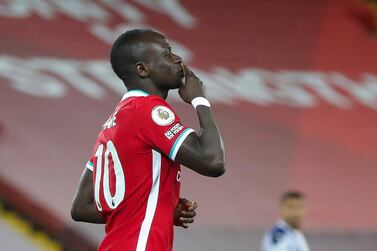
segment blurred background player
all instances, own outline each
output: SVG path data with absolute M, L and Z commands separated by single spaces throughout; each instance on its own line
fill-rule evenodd
M 106 234 L 99 248 L 100 251 L 111 251 L 132 250 L 141 251 L 172 250 L 173 240 L 173 219 L 176 215 L 175 210 L 184 217 L 195 209 L 195 204 L 179 201 L 181 173 L 180 163 L 203 175 L 215 177 L 224 174 L 224 152 L 222 140 L 211 113 L 210 103 L 205 97 L 203 83 L 182 62 L 181 58 L 173 53 L 167 39 L 159 33 L 149 30 L 134 29 L 123 33 L 113 44 L 110 55 L 110 59 L 113 70 L 124 83 L 128 89 L 112 114 L 100 131 L 92 154 L 83 173 L 73 204 L 71 213 L 74 220 L 96 223 L 106 223 Z M 183 124 L 178 116 L 166 101 L 169 90 L 178 88 L 183 101 L 193 105 L 197 111 L 201 128 L 200 136 Z
M 281 196 L 280 203 L 280 218 L 273 227 L 272 229 L 265 234 L 262 245 L 262 251 L 308 251 L 310 250 L 306 240 L 302 232 L 301 233 L 302 223 L 306 214 L 306 209 L 304 195 L 297 191 L 288 191 Z

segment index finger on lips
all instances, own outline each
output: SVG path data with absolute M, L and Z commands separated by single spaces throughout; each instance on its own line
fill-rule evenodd
M 184 74 L 185 77 L 186 75 L 186 70 L 187 72 L 186 67 L 184 64 L 184 63 L 180 63 L 182 70 Z
M 189 68 L 183 63 L 181 63 L 181 66 L 183 70 L 185 76 L 191 72 Z

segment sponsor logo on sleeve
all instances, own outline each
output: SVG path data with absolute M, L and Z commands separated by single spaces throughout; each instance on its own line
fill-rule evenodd
M 169 125 L 173 123 L 175 119 L 175 115 L 174 114 L 168 107 L 159 105 L 160 106 L 155 106 L 152 110 L 152 111 L 151 115 L 153 120 L 156 124 L 161 126 L 165 126 Z
M 175 125 L 170 128 L 166 133 L 165 131 L 165 136 L 170 140 L 183 129 L 183 127 L 180 123 L 176 123 Z

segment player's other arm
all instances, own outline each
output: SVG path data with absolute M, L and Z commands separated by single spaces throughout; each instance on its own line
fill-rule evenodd
M 95 207 L 94 200 L 94 196 L 92 176 L 92 171 L 87 168 L 86 167 L 81 177 L 79 185 L 74 198 L 71 210 L 71 216 L 73 220 L 82 222 L 104 224 L 105 222 L 102 216 Z M 188 228 L 189 224 L 193 224 L 196 213 L 197 203 L 184 199 L 180 199 L 175 209 L 174 216 L 174 226 L 180 226 L 184 228 Z
M 198 105 L 196 109 L 200 124 L 201 130 L 201 134 L 192 133 L 187 137 L 179 149 L 175 159 L 178 163 L 182 164 L 199 173 L 206 176 L 217 177 L 225 173 L 225 169 L 224 148 L 221 136 L 212 115 L 211 108 L 204 105 Z M 185 83 L 179 90 L 179 94 L 184 101 L 190 104 L 196 97 L 205 97 L 204 88 L 202 82 L 195 75 L 195 74 L 184 66 L 185 74 Z
M 101 224 L 106 222 L 105 221 L 101 214 L 96 210 L 94 202 L 94 197 L 92 171 L 87 168 L 86 167 L 80 179 L 79 185 L 74 198 L 71 210 L 71 216 L 73 220 L 78 221 L 92 223 L 97 223 Z

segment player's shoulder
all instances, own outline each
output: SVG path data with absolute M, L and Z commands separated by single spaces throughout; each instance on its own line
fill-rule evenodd
M 140 109 L 148 109 L 156 105 L 162 105 L 166 106 L 170 108 L 170 105 L 162 98 L 158 96 L 145 93 L 146 92 L 138 91 L 128 91 L 123 97 L 120 103 L 120 106 L 125 107 L 132 107 Z
M 281 226 L 277 225 L 274 225 L 267 234 L 267 238 L 268 238 L 270 243 L 274 245 L 275 244 L 277 244 L 283 240 L 286 235 L 287 237 L 288 232 L 289 231 L 285 228 Z
M 167 111 L 169 114 L 170 112 L 174 113 L 172 107 L 169 105 L 167 101 L 162 98 L 155 95 L 149 95 L 139 100 L 137 104 L 137 110 L 142 113 L 150 113 L 154 111 Z
M 152 108 L 157 105 L 162 105 L 167 107 L 171 109 L 171 108 L 167 101 L 164 99 L 158 96 L 154 95 L 148 95 L 141 101 L 148 105 L 148 107 L 152 107 Z
M 129 111 L 133 119 L 139 121 L 138 123 L 145 123 L 149 124 L 152 120 L 156 124 L 161 126 L 165 126 L 170 124 L 174 122 L 178 117 L 175 113 L 170 105 L 162 98 L 158 96 L 154 95 L 141 95 L 133 96 L 136 94 L 130 95 L 126 94 L 122 101 L 120 105 L 120 112 Z M 132 92 L 135 93 L 135 91 Z
M 139 90 L 133 90 L 126 93 L 125 94 L 122 98 L 118 106 L 118 110 L 125 110 L 137 112 L 139 113 L 143 113 L 143 111 L 147 111 L 157 105 L 162 105 L 171 108 L 167 102 L 163 99 L 155 95 L 151 95 Z
M 157 96 L 153 95 L 149 95 L 144 101 L 145 102 L 142 108 L 143 112 L 145 116 L 152 119 L 155 124 L 162 126 L 166 126 L 171 124 L 176 120 L 177 116 L 169 104 L 163 99 Z

